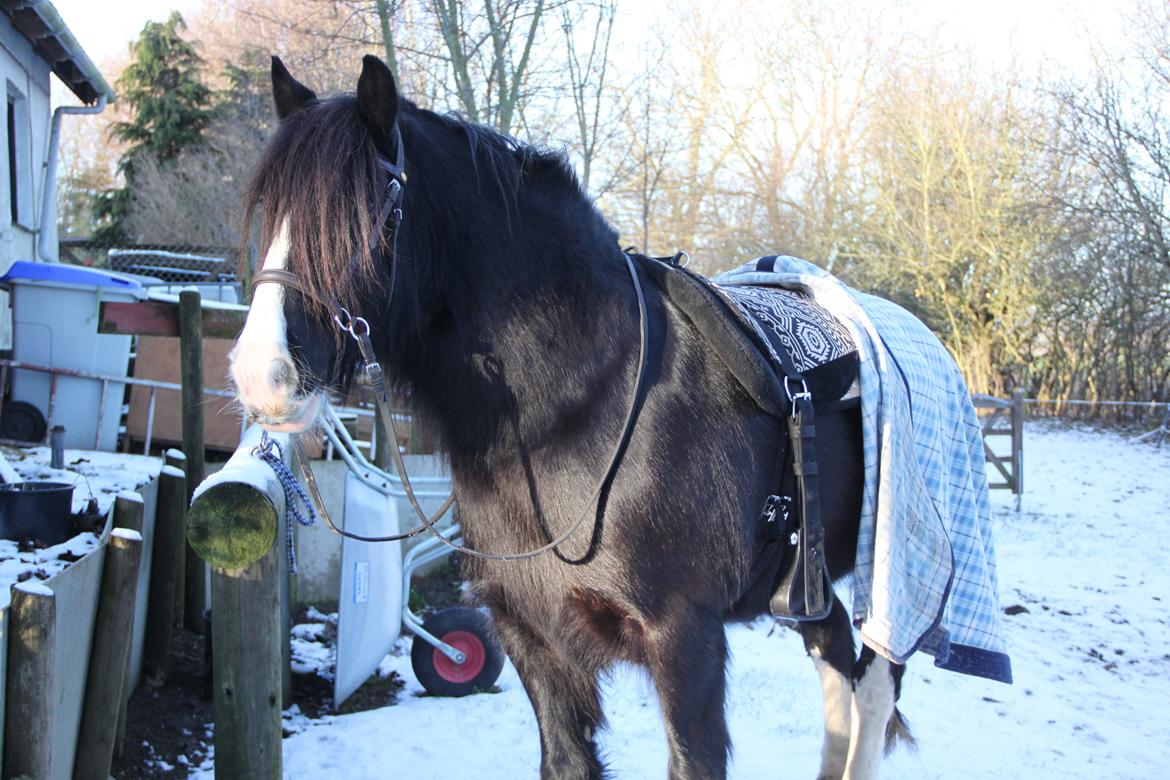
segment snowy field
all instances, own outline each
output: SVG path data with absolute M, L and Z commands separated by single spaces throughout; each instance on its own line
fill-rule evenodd
M 1026 493 L 1020 514 L 1005 491 L 994 492 L 1002 606 L 1022 605 L 1027 610 L 1005 618 L 1016 680 L 1012 687 L 935 669 L 929 657 L 917 656 L 909 664 L 900 704 L 920 745 L 915 753 L 900 747 L 884 766 L 884 778 L 1160 778 L 1170 776 L 1170 516 L 1170 442 L 1160 450 L 1124 435 L 1031 423 L 1025 435 Z M 284 769 L 289 778 L 536 778 L 539 749 L 535 720 L 513 668 L 506 665 L 498 693 L 453 700 L 424 697 L 410 669 L 408 640 L 401 640 L 398 652 L 383 663 L 408 681 L 396 707 L 296 724 L 303 730 L 284 741 Z M 815 777 L 819 762 L 821 722 L 818 680 L 796 633 L 761 622 L 731 629 L 728 714 L 734 745 L 732 778 Z M 610 728 L 601 739 L 614 778 L 665 777 L 666 748 L 651 684 L 645 674 L 619 667 L 604 686 Z

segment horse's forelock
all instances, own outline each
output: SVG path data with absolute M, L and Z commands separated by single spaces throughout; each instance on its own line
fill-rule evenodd
M 335 305 L 353 306 L 360 290 L 379 283 L 374 254 L 368 250 L 379 204 L 377 152 L 369 131 L 358 116 L 353 96 L 339 96 L 286 117 L 262 154 L 245 195 L 244 236 L 250 235 L 251 223 L 258 211 L 262 216 L 260 228 L 262 243 L 267 248 L 282 221 L 288 222 L 290 252 L 287 269 L 298 276 L 310 292 L 308 303 L 322 319 L 333 313 Z

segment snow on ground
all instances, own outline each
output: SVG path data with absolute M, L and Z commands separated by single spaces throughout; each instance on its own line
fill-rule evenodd
M 1170 762 L 1170 576 L 1170 536 L 1165 530 L 1170 502 L 1170 446 L 1159 450 L 1120 433 L 1029 423 L 1025 439 L 1026 493 L 1020 514 L 1005 491 L 994 492 L 1002 604 L 1027 610 L 1005 618 L 1016 680 L 1013 687 L 935 669 L 928 656 L 911 659 L 900 703 L 920 744 L 916 753 L 900 747 L 882 769 L 885 778 L 1161 778 Z M 452 700 L 424 696 L 410 669 L 408 639 L 382 664 L 408 681 L 397 706 L 310 722 L 283 743 L 286 777 L 302 779 L 335 777 L 522 778 L 538 776 L 539 750 L 535 719 L 512 666 L 506 666 L 497 692 Z M 819 762 L 821 723 L 818 681 L 797 635 L 765 620 L 728 630 L 733 659 L 729 669 L 728 717 L 735 748 L 731 777 L 815 777 Z M 625 667 L 615 670 L 603 689 L 610 728 L 600 738 L 616 778 L 664 777 L 666 748 L 652 687 L 644 673 Z
M 308 611 L 308 619 L 313 622 L 296 624 L 291 630 L 290 643 L 291 665 L 294 674 L 315 674 L 329 681 L 333 681 L 336 664 L 335 648 L 338 617 L 337 613 L 324 614 L 311 606 Z

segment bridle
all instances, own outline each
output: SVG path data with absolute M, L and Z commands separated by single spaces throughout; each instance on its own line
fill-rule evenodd
M 602 495 L 612 483 L 636 423 L 643 388 L 649 337 L 647 309 L 642 287 L 630 253 L 621 251 L 636 294 L 640 327 L 639 352 L 635 381 L 621 433 L 613 449 L 609 463 L 588 504 L 567 530 L 541 547 L 517 553 L 492 553 L 472 549 L 453 543 L 436 528 L 436 524 L 454 503 L 454 493 L 450 495 L 430 517 L 421 507 L 415 495 L 401 452 L 393 419 L 384 374 L 372 347 L 369 322 L 335 303 L 334 324 L 357 343 L 366 373 L 374 393 L 377 412 L 389 439 L 389 450 L 408 502 L 420 523 L 409 531 L 387 536 L 363 536 L 338 528 L 325 508 L 300 434 L 293 434 L 292 438 L 301 472 L 317 510 L 331 530 L 347 538 L 367 542 L 387 542 L 408 539 L 428 530 L 441 544 L 465 554 L 486 559 L 508 561 L 532 558 L 553 550 L 570 538 L 591 514 L 596 517 Z M 396 124 L 393 136 L 396 148 L 396 161 L 391 163 L 379 156 L 378 166 L 390 176 L 368 248 L 372 254 L 380 246 L 387 224 L 390 228 L 391 274 L 389 298 L 393 297 L 397 268 L 397 241 L 403 213 L 402 202 L 407 180 L 403 140 Z M 293 289 L 306 298 L 311 295 L 297 275 L 284 269 L 262 269 L 252 276 L 252 291 L 260 284 L 273 283 Z M 356 254 L 350 265 L 356 267 Z

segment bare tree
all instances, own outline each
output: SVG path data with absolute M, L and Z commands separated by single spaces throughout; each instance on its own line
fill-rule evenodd
M 619 125 L 613 112 L 604 110 L 618 105 L 615 94 L 610 91 L 607 79 L 610 69 L 610 48 L 616 16 L 615 0 L 598 0 L 586 5 L 576 16 L 568 4 L 562 7 L 562 30 L 565 36 L 569 89 L 571 93 L 576 123 L 577 147 L 581 160 L 580 180 L 585 191 L 590 190 L 594 162 L 601 147 L 615 140 Z M 582 51 L 578 39 L 583 37 L 588 46 Z

